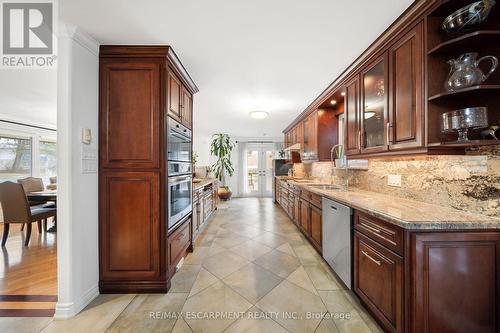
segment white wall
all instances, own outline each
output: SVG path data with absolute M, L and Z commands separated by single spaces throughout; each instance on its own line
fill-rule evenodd
M 93 139 L 90 148 L 97 150 L 98 118 L 98 43 L 76 27 L 60 23 L 58 59 L 58 205 L 58 300 L 55 318 L 67 318 L 73 316 L 83 309 L 98 293 L 98 181 L 97 172 L 82 174 L 81 165 L 81 129 L 91 128 Z

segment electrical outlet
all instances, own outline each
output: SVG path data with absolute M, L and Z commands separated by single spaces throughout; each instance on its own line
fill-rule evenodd
M 397 187 L 401 187 L 401 175 L 399 175 L 389 174 L 387 179 L 388 185 L 389 186 Z

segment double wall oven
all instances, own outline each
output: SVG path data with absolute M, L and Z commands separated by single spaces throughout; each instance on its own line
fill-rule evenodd
M 188 216 L 192 211 L 192 131 L 168 116 L 167 125 L 167 173 L 168 177 L 167 186 L 167 192 L 168 230 L 171 230 Z

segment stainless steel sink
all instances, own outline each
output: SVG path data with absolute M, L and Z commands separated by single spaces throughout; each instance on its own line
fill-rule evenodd
M 311 187 L 323 190 L 337 191 L 341 191 L 342 189 L 342 188 L 336 185 L 320 184 L 310 184 Z

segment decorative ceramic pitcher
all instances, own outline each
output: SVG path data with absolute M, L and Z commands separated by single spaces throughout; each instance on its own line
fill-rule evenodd
M 445 89 L 448 91 L 454 91 L 480 84 L 486 80 L 495 70 L 498 64 L 498 59 L 494 56 L 485 56 L 477 60 L 478 53 L 465 53 L 456 59 L 452 59 L 447 62 L 451 66 L 449 74 L 445 84 Z M 487 74 L 484 74 L 478 65 L 485 60 L 491 60 L 491 68 Z

